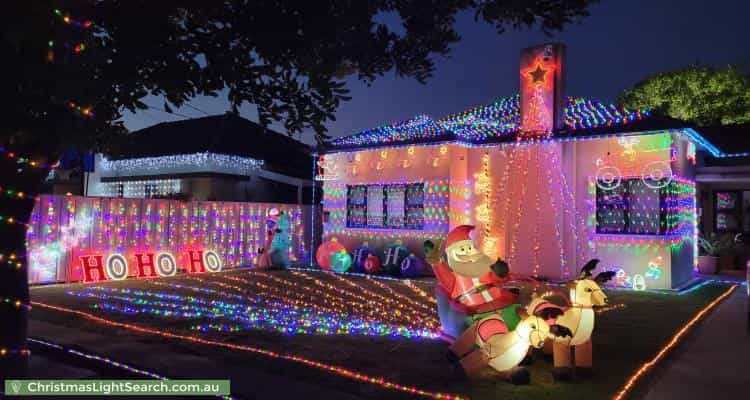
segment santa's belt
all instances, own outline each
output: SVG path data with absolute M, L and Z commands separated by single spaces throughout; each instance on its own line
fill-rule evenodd
M 454 299 L 454 301 L 459 303 L 463 300 L 473 295 L 481 292 L 486 291 L 494 287 L 494 285 L 488 284 L 482 284 L 484 285 L 477 286 L 466 292 L 458 296 Z

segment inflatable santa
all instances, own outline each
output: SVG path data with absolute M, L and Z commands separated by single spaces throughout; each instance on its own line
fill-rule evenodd
M 495 263 L 486 255 L 482 253 L 475 247 L 469 234 L 475 226 L 462 225 L 453 229 L 448 235 L 445 244 L 445 261 L 441 261 L 433 265 L 434 272 L 439 282 L 439 289 L 448 299 L 452 308 L 469 316 L 490 312 L 512 305 L 518 301 L 516 294 L 502 287 L 509 279 L 509 269 L 507 263 L 498 259 Z

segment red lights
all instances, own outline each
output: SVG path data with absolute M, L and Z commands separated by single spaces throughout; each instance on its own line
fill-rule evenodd
M 559 44 L 549 44 L 526 49 L 521 52 L 520 77 L 520 98 L 521 120 L 520 132 L 526 136 L 547 135 L 564 126 L 564 100 L 562 96 L 563 87 L 563 63 L 564 47 Z

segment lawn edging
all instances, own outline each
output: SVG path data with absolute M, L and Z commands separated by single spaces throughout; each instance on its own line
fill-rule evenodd
M 679 345 L 686 334 L 711 311 L 736 290 L 738 285 L 734 284 L 723 293 L 707 305 L 685 324 L 659 352 L 650 360 L 643 364 L 632 374 L 624 385 L 614 396 L 612 400 L 623 400 L 646 374 L 664 358 L 669 354 L 672 349 Z

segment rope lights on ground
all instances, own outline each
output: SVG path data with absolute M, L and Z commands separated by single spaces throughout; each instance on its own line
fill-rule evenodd
M 669 351 L 678 345 L 687 332 L 709 312 L 736 289 L 739 285 L 733 285 L 722 294 L 706 306 L 681 328 L 663 348 L 659 352 L 656 356 L 644 364 L 628 379 L 626 383 L 616 394 L 612 400 L 622 400 L 632 389 L 645 374 L 656 365 L 659 361 L 663 359 Z
M 254 353 L 277 359 L 289 361 L 317 368 L 352 380 L 374 384 L 383 388 L 435 399 L 456 400 L 463 398 L 452 394 L 427 391 L 411 386 L 399 384 L 381 377 L 377 377 L 334 365 L 316 361 L 307 358 L 289 354 L 284 354 L 257 347 L 204 339 L 192 336 L 179 334 L 106 319 L 86 312 L 39 302 L 32 302 L 33 305 L 41 308 L 78 316 L 104 325 L 126 329 L 131 331 L 210 346 Z

